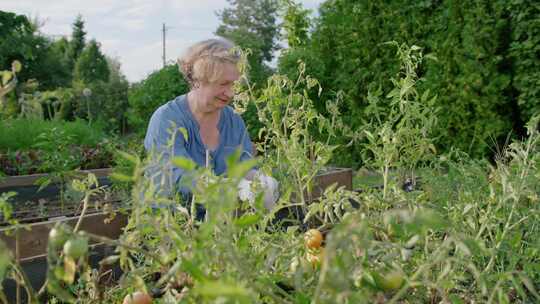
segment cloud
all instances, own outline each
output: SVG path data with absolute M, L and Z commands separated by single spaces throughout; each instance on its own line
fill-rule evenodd
M 161 61 L 162 47 L 161 41 L 155 41 L 155 42 L 137 47 L 124 49 L 118 56 L 121 58 L 122 68 L 129 81 L 137 81 L 145 77 L 152 72 L 159 69 L 162 65 Z
M 113 26 L 118 26 L 124 30 L 131 31 L 136 31 L 143 30 L 148 23 L 152 16 L 159 12 L 160 6 L 153 3 L 149 1 L 131 1 L 116 8 L 110 19 Z
M 47 1 L 25 0 L 21 0 L 17 1 L 3 1 L 3 10 L 20 12 L 33 15 L 37 14 L 48 17 L 61 19 L 66 18 L 73 19 L 78 13 L 92 15 L 103 15 L 114 9 L 114 0 L 95 0 L 91 1 L 81 0 L 55 0 Z
M 196 1 L 188 0 L 181 0 L 177 1 L 173 0 L 164 0 L 164 4 L 172 9 L 174 9 L 178 12 L 182 11 L 186 12 L 201 11 L 208 12 L 212 12 L 223 8 L 228 6 L 228 2 L 225 0 L 200 0 Z
M 100 42 L 103 48 L 110 49 L 120 49 L 124 44 L 124 42 L 122 40 L 118 39 L 102 39 L 98 42 Z

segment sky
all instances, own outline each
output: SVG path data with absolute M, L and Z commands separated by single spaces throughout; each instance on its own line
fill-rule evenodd
M 0 10 L 21 14 L 40 20 L 43 24 L 40 30 L 43 34 L 56 37 L 67 36 L 71 34 L 73 21 L 78 14 L 82 14 L 87 34 L 87 40 L 96 39 L 101 45 L 101 49 L 106 55 L 116 58 L 120 61 L 122 71 L 130 82 L 140 81 L 152 72 L 161 68 L 163 64 L 162 29 L 164 22 L 167 28 L 166 35 L 166 57 L 168 62 L 175 61 L 189 45 L 198 41 L 214 37 L 214 33 L 220 23 L 216 12 L 230 6 L 226 0 L 0 0 Z M 315 15 L 319 5 L 324 0 L 300 0 L 305 8 L 312 9 Z

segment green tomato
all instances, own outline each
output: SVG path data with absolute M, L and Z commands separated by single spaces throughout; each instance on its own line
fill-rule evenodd
M 86 238 L 82 238 L 78 237 L 80 238 L 71 239 L 66 242 L 63 247 L 63 251 L 65 255 L 70 257 L 74 259 L 77 259 L 83 256 L 87 253 L 88 249 L 88 241 Z
M 381 289 L 385 291 L 390 291 L 398 289 L 403 285 L 404 281 L 404 274 L 400 271 L 394 270 L 382 275 L 379 273 L 373 273 L 373 275 L 376 285 Z
M 54 228 L 50 230 L 49 235 L 49 241 L 48 239 L 49 244 L 53 246 L 55 248 L 61 248 L 64 244 L 67 241 L 68 237 L 66 233 L 62 228 L 58 227 L 54 227 Z

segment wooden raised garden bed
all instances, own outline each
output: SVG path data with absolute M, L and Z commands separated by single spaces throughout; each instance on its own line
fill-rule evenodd
M 321 197 L 325 190 L 326 189 L 333 184 L 337 184 L 338 187 L 344 186 L 348 190 L 352 190 L 353 184 L 353 174 L 352 169 L 348 168 L 330 168 L 326 172 L 316 175 L 314 181 L 314 186 L 312 190 L 312 200 Z
M 81 211 L 81 203 L 66 202 L 61 210 L 59 205 L 57 185 L 52 185 L 38 192 L 39 187 L 33 184 L 47 174 L 34 174 L 36 175 L 17 176 L 9 177 L 0 182 L 0 192 L 13 191 L 17 193 L 12 202 L 14 211 L 11 217 L 17 220 L 19 224 L 24 224 L 24 228 L 12 232 L 10 236 L 6 235 L 6 230 L 12 230 L 0 216 L 0 237 L 15 254 L 20 261 L 41 257 L 45 255 L 47 246 L 46 241 L 50 230 L 56 222 L 65 222 L 74 226 Z M 112 238 L 118 237 L 127 222 L 127 216 L 118 212 L 114 218 L 109 219 L 109 215 L 93 207 L 89 207 L 81 223 L 81 230 Z M 109 184 L 108 177 L 112 169 L 96 169 L 94 170 L 80 171 L 81 175 L 91 173 L 95 174 L 99 181 L 100 186 Z M 120 201 L 113 198 L 103 197 L 98 199 L 101 204 L 108 203 L 114 205 Z
M 0 193 L 13 191 L 18 194 L 11 199 L 14 212 L 11 217 L 18 221 L 21 227 L 15 230 L 11 227 L 0 217 L 0 238 L 12 252 L 14 258 L 18 261 L 29 278 L 34 288 L 40 288 L 44 281 L 46 270 L 46 261 L 47 243 L 49 232 L 57 222 L 63 222 L 74 227 L 79 217 L 82 208 L 81 203 L 67 202 L 60 207 L 59 198 L 59 186 L 53 183 L 38 192 L 39 186 L 34 184 L 41 178 L 48 177 L 46 173 L 20 176 L 11 176 L 0 180 Z M 119 237 L 127 223 L 128 216 L 118 211 L 114 217 L 90 206 L 81 222 L 80 230 L 114 239 Z M 111 184 L 108 177 L 112 170 L 108 168 L 80 171 L 81 177 L 89 173 L 96 175 L 100 186 Z M 14 282 L 7 280 L 3 284 L 9 298 L 14 301 L 16 287 Z M 100 254 L 95 254 L 104 250 L 100 244 L 91 243 L 93 248 L 91 258 L 98 261 Z M 92 201 L 99 200 L 100 204 L 108 203 L 114 206 L 120 201 L 112 198 L 104 197 L 102 198 L 93 198 Z

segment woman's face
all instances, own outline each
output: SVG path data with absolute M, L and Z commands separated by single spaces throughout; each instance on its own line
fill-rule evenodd
M 235 64 L 228 63 L 225 64 L 220 78 L 211 83 L 201 83 L 197 90 L 200 97 L 200 102 L 205 104 L 199 105 L 206 111 L 214 111 L 222 109 L 230 103 L 234 95 L 233 88 L 234 82 L 239 79 L 240 75 Z

